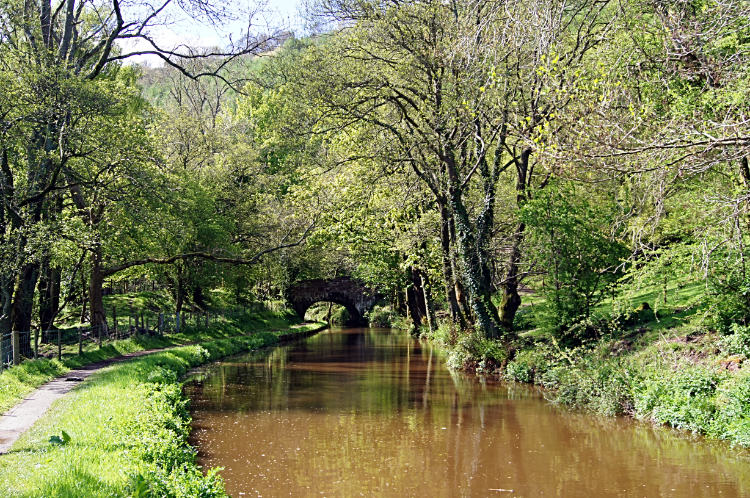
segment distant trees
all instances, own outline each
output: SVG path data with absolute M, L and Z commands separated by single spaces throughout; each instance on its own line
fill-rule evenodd
M 120 76 L 120 62 L 134 55 L 150 54 L 159 57 L 168 65 L 191 77 L 221 77 L 219 71 L 234 58 L 268 48 L 274 33 L 255 36 L 251 30 L 254 12 L 237 12 L 212 2 L 174 2 L 123 4 L 116 0 L 95 5 L 73 0 L 53 3 L 49 0 L 22 2 L 12 0 L 0 6 L 0 79 L 3 87 L 0 138 L 0 195 L 3 204 L 0 213 L 0 234 L 3 238 L 2 267 L 0 271 L 0 332 L 30 330 L 35 292 L 42 268 L 44 284 L 54 294 L 60 287 L 59 276 L 46 261 L 45 239 L 56 226 L 65 198 L 73 200 L 82 217 L 88 211 L 89 223 L 97 224 L 103 200 L 102 187 L 111 181 L 122 182 L 128 176 L 115 171 L 132 160 L 125 151 L 132 147 L 129 141 L 139 124 L 133 98 Z M 240 15 L 248 21 L 247 29 L 225 49 L 198 50 L 160 45 L 153 30 L 181 15 L 215 24 Z M 191 73 L 185 61 L 204 60 L 208 58 L 215 64 Z M 94 269 L 98 266 L 97 245 L 94 241 L 91 264 Z M 146 43 L 131 51 L 121 43 L 136 41 Z M 49 296 L 48 302 L 56 302 L 55 296 Z M 78 175 L 85 168 L 90 174 Z M 86 200 L 85 189 L 91 192 Z

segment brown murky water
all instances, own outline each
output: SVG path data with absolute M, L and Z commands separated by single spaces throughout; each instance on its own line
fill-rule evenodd
M 383 329 L 341 329 L 322 333 L 298 343 L 216 364 L 191 379 L 184 388 L 193 400 L 194 431 L 191 442 L 199 448 L 200 463 L 206 467 L 222 466 L 227 490 L 232 497 L 369 497 L 697 497 L 728 498 L 750 496 L 750 458 L 721 444 L 696 441 L 666 429 L 660 429 L 622 419 L 605 419 L 564 411 L 550 405 L 532 389 L 510 386 L 451 373 L 428 343 L 415 341 L 402 332 Z

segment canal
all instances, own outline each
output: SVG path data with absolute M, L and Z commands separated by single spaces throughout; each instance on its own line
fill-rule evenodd
M 199 449 L 199 462 L 205 467 L 219 467 L 231 497 L 346 497 L 367 496 L 390 497 L 715 497 L 728 498 L 750 496 L 750 458 L 723 444 L 710 442 L 625 419 L 601 418 L 561 409 L 547 403 L 538 391 L 525 386 L 504 384 L 448 371 L 437 350 L 401 331 L 369 328 L 333 329 L 294 343 L 216 363 L 191 376 L 184 388 L 192 401 L 193 431 L 190 442 Z

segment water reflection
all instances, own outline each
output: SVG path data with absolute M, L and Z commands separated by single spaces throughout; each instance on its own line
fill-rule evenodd
M 699 443 L 675 436 L 673 431 L 660 430 L 623 420 L 603 419 L 562 411 L 550 406 L 531 389 L 484 382 L 447 371 L 440 356 L 426 343 L 413 340 L 406 334 L 380 329 L 346 329 L 322 333 L 302 342 L 214 365 L 185 385 L 193 401 L 194 430 L 192 439 L 204 467 L 221 466 L 230 496 L 307 496 L 480 497 L 493 496 L 534 497 L 734 497 L 749 496 L 748 459 L 723 445 Z

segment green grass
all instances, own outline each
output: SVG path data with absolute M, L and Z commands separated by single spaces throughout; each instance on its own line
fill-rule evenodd
M 0 457 L 0 497 L 131 497 L 140 495 L 191 498 L 225 496 L 220 478 L 210 471 L 206 475 L 194 464 L 194 451 L 187 443 L 190 421 L 177 379 L 194 366 L 229 355 L 273 344 L 286 330 L 208 341 L 199 345 L 183 346 L 137 358 L 128 362 L 113 365 L 92 376 L 62 399 L 28 432 L 15 444 L 11 452 Z M 64 440 L 63 430 L 70 439 L 65 445 L 49 442 L 52 435 Z M 292 329 L 298 333 L 311 330 L 322 325 L 314 324 Z
M 56 360 L 41 359 L 36 361 L 27 361 L 18 366 L 5 370 L 0 375 L 0 413 L 2 413 L 16 404 L 37 387 L 47 382 L 68 372 L 69 369 L 63 364 Z
M 213 323 L 208 328 L 192 325 L 185 326 L 179 334 L 173 334 L 162 337 L 141 337 L 103 343 L 101 348 L 94 342 L 84 342 L 83 355 L 78 356 L 78 344 L 63 346 L 62 362 L 43 358 L 33 361 L 25 361 L 20 365 L 6 370 L 0 373 L 0 413 L 5 412 L 19 402 L 29 393 L 41 385 L 74 369 L 88 364 L 141 350 L 171 347 L 192 343 L 242 335 L 260 331 L 269 331 L 285 329 L 290 325 L 299 321 L 295 314 L 287 312 L 260 312 Z M 56 356 L 58 347 L 54 344 L 44 344 L 40 346 L 40 354 L 52 356 Z

